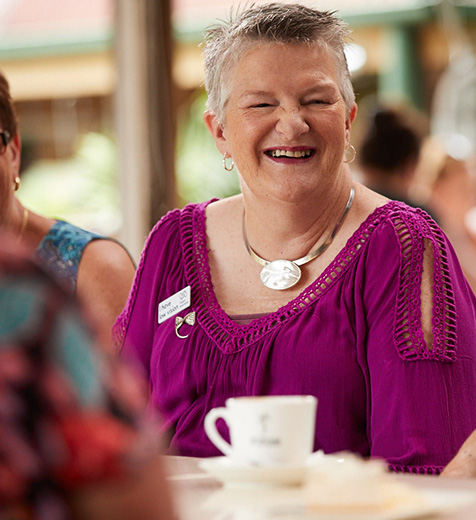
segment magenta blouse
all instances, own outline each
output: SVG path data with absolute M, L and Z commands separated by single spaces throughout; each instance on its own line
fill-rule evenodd
M 170 453 L 202 457 L 221 455 L 205 435 L 203 424 L 206 413 L 213 407 L 222 406 L 228 397 L 245 395 L 312 394 L 318 398 L 315 447 L 329 453 L 345 450 L 385 458 L 391 470 L 438 474 L 476 426 L 476 298 L 466 282 L 453 249 L 445 235 L 425 212 L 393 201 L 375 210 L 362 224 L 328 268 L 296 298 L 277 311 L 243 324 L 230 318 L 218 305 L 210 276 L 205 228 L 205 209 L 208 203 L 188 204 L 184 209 L 171 211 L 154 227 L 146 242 L 129 299 L 114 328 L 115 343 L 127 360 L 140 363 L 150 383 L 150 406 L 159 408 L 171 431 Z M 433 345 L 426 345 L 420 319 L 420 290 L 424 247 L 433 248 Z M 158 304 L 190 285 L 192 305 L 158 324 Z M 195 324 L 183 324 L 176 335 L 174 319 L 196 312 Z

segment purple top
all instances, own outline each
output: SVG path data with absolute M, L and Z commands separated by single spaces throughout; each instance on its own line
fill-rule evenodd
M 391 470 L 438 474 L 476 426 L 476 299 L 465 280 L 450 242 L 426 212 L 392 201 L 372 212 L 325 271 L 295 299 L 277 311 L 242 325 L 234 321 L 220 308 L 213 291 L 208 262 L 205 217 L 206 202 L 171 211 L 154 227 L 146 243 L 126 307 L 113 327 L 117 346 L 127 359 L 139 361 L 150 381 L 150 406 L 159 408 L 172 431 L 171 451 L 190 456 L 215 456 L 220 454 L 207 438 L 202 425 L 207 412 L 232 396 L 276 394 L 312 394 L 318 398 L 315 448 L 328 453 L 345 450 L 386 458 Z M 433 345 L 426 346 L 420 320 L 420 289 L 424 245 L 433 247 Z M 195 310 L 197 319 L 194 325 L 183 324 L 179 332 L 186 340 L 175 334 L 175 315 L 158 325 L 158 304 L 190 285 L 192 306 L 177 313 L 182 317 Z

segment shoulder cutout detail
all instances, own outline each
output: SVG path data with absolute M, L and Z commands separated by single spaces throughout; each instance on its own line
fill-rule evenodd
M 395 343 L 400 357 L 406 360 L 418 360 L 425 359 L 449 362 L 456 360 L 456 343 L 457 335 L 455 298 L 449 272 L 448 253 L 442 232 L 430 217 L 421 210 L 417 209 L 409 212 L 394 211 L 390 216 L 401 247 L 401 259 L 400 279 L 395 318 Z M 427 312 L 431 312 L 430 329 L 424 333 L 424 319 L 425 305 Z M 432 267 L 425 273 L 424 264 Z M 430 295 L 425 303 L 424 292 Z

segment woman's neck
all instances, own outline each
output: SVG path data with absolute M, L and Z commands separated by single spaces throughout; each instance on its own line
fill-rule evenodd
M 25 208 L 16 197 L 13 201 L 6 226 L 11 233 L 23 242 L 27 242 L 32 247 L 37 247 L 49 230 L 55 221 L 37 214 Z
M 298 203 L 290 203 L 279 201 L 263 201 L 253 195 L 243 194 L 244 218 L 243 224 L 249 244 L 258 255 L 268 260 L 272 260 L 280 258 L 293 260 L 306 255 L 325 241 L 335 228 L 348 202 L 352 184 L 351 179 L 347 182 L 343 182 L 329 190 L 324 191 L 306 201 L 302 201 Z

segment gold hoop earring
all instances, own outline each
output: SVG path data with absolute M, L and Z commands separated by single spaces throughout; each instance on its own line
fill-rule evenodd
M 226 151 L 223 155 L 223 159 L 222 160 L 223 166 L 226 171 L 230 172 L 233 170 L 234 166 L 234 162 L 232 158 L 230 156 L 231 160 L 231 164 L 228 166 L 226 161 L 228 157 Z
M 16 176 L 14 180 L 14 191 L 18 191 L 19 187 L 20 187 L 21 181 L 20 177 Z
M 345 159 L 343 162 L 347 164 L 351 163 L 355 160 L 357 153 L 355 148 L 352 144 L 348 143 L 350 144 L 346 147 L 344 154 Z M 348 154 L 349 152 L 350 154 L 350 158 L 346 157 Z

